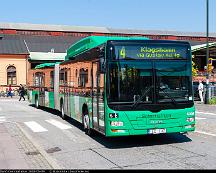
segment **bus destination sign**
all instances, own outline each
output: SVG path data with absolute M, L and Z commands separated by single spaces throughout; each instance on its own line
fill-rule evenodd
M 136 45 L 128 45 L 124 46 L 116 46 L 115 49 L 116 59 L 186 59 L 187 55 L 187 48 L 186 46 L 182 46 L 176 45 L 177 46 L 153 45 L 138 46 Z

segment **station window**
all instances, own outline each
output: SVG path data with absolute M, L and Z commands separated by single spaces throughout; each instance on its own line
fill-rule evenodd
M 13 66 L 9 66 L 7 69 L 7 84 L 10 85 L 16 85 L 16 68 Z

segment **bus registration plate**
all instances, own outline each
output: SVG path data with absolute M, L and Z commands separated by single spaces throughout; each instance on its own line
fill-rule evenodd
M 166 133 L 166 129 L 149 129 L 148 132 L 148 134 L 157 134 Z

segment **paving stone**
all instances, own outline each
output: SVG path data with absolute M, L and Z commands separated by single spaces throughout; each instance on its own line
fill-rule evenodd
M 29 169 L 29 167 L 25 161 L 25 159 L 13 159 L 11 160 L 7 160 L 7 164 L 9 169 Z
M 0 159 L 0 169 L 8 169 L 8 167 L 7 163 L 5 159 Z
M 15 123 L 6 123 L 6 126 L 8 131 L 16 142 L 16 146 L 15 144 L 10 144 L 11 146 L 9 147 L 17 148 L 17 151 L 14 151 L 19 153 L 19 162 L 18 159 L 12 159 L 11 162 L 15 164 L 14 165 L 13 167 L 12 164 L 9 165 L 10 167 L 15 169 L 17 165 L 18 166 L 21 165 L 20 169 L 24 169 L 28 168 L 35 169 L 44 169 L 44 165 L 47 165 L 46 169 L 50 169 L 52 168 L 50 164 L 47 161 L 41 154 L 42 153 L 37 153 L 37 155 L 29 155 L 26 153 L 33 153 L 37 151 L 37 149 L 33 144 L 23 133 L 17 126 Z M 10 159 L 12 155 L 13 154 L 8 153 L 7 157 Z M 23 162 L 25 163 L 20 163 Z

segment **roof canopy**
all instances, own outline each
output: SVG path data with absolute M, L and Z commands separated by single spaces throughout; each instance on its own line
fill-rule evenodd
M 30 61 L 35 60 L 46 60 L 53 61 L 51 60 L 56 61 L 61 61 L 65 60 L 66 53 L 54 53 L 50 52 L 46 53 L 42 52 L 30 52 L 29 59 Z
M 67 60 L 78 55 L 91 49 L 99 46 L 105 43 L 109 40 L 148 40 L 148 38 L 144 37 L 125 37 L 107 36 L 89 36 L 79 41 L 71 46 L 67 51 L 67 57 L 66 55 L 65 60 Z
M 47 67 L 54 67 L 56 65 L 54 64 L 59 64 L 61 62 L 58 62 L 54 63 L 46 63 L 40 64 L 35 67 L 35 69 L 39 69 Z
M 207 48 L 207 44 L 206 43 L 204 44 L 192 46 L 191 47 L 192 52 L 194 52 L 205 49 Z M 216 48 L 216 42 L 212 42 L 214 43 L 209 43 L 209 48 L 214 47 L 215 46 Z

